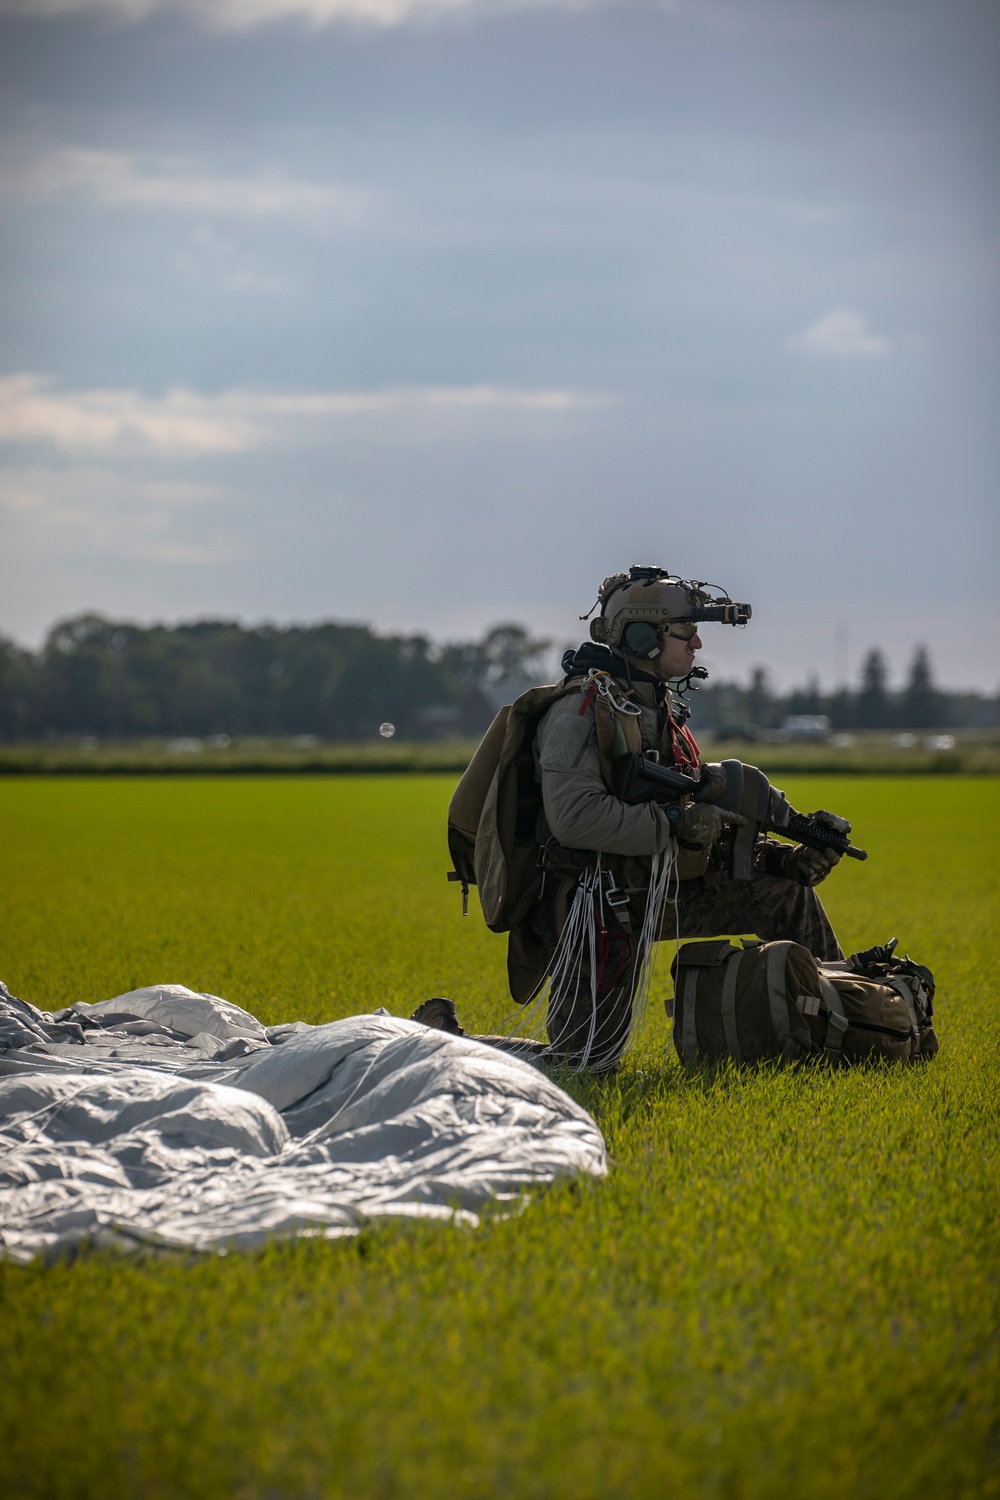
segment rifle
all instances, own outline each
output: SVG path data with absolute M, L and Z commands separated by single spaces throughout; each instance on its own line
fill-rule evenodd
M 818 850 L 829 849 L 860 861 L 867 860 L 867 852 L 850 844 L 849 836 L 817 820 L 816 814 L 804 815 L 792 808 L 783 792 L 772 786 L 761 771 L 736 760 L 728 760 L 713 768 L 725 772 L 726 784 L 722 794 L 714 799 L 716 805 L 747 817 L 747 827 L 733 830 L 734 878 L 749 879 L 749 857 L 759 832 L 771 832 Z M 704 800 L 716 780 L 706 774 L 692 776 L 650 760 L 637 752 L 628 752 L 616 760 L 614 768 L 614 792 L 622 801 L 632 804 L 653 800 L 678 809 L 681 797 L 690 796 L 695 802 Z M 680 816 L 670 820 L 679 823 Z

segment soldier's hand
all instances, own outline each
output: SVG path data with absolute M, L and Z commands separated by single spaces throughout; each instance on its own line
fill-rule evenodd
M 797 845 L 786 854 L 782 873 L 785 877 L 803 886 L 813 887 L 822 882 L 841 859 L 841 854 L 831 849 L 818 850 L 804 845 Z M 851 825 L 849 821 L 826 810 L 820 810 L 811 815 L 813 819 L 839 833 L 850 835 Z
M 840 860 L 841 855 L 831 849 L 819 850 L 800 844 L 790 849 L 785 856 L 782 867 L 782 876 L 804 887 L 814 887 L 823 881 Z
M 714 843 L 726 826 L 744 826 L 747 820 L 740 814 L 727 811 L 711 804 L 695 803 L 685 809 L 683 818 L 677 829 L 677 839 L 683 848 L 704 850 Z
M 720 764 L 709 763 L 701 768 L 701 785 L 699 795 L 699 801 L 706 804 L 714 804 L 725 791 L 728 785 L 728 777 L 724 767 Z

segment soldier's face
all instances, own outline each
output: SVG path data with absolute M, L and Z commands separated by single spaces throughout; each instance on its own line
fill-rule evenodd
M 657 665 L 658 673 L 664 680 L 685 676 L 695 663 L 696 652 L 702 647 L 702 641 L 696 630 L 687 640 L 670 632 L 675 629 L 686 634 L 690 624 L 685 627 L 684 622 L 676 622 L 675 625 L 665 631 L 663 645 Z

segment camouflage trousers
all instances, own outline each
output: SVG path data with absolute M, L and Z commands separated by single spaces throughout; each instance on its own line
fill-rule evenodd
M 632 1027 L 635 995 L 645 955 L 638 941 L 642 914 L 635 904 L 623 922 L 605 907 L 595 943 L 596 985 L 589 958 L 585 957 L 549 996 L 546 1027 L 551 1051 L 567 1062 L 600 1070 L 615 1067 L 628 1045 Z M 802 944 L 818 959 L 838 959 L 844 956 L 816 891 L 778 877 L 761 874 L 751 882 L 736 882 L 721 874 L 681 881 L 677 904 L 667 902 L 658 936 L 662 941 L 752 934 L 765 941 L 784 939 Z M 575 882 L 560 881 L 534 915 L 536 930 L 555 949 Z

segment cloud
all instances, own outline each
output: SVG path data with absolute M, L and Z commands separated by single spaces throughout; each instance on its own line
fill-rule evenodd
M 78 192 L 106 205 L 133 206 L 188 213 L 258 217 L 282 215 L 336 216 L 345 221 L 358 221 L 368 206 L 371 195 L 362 190 L 324 182 L 293 180 L 277 174 L 248 177 L 214 176 L 191 171 L 181 162 L 141 162 L 135 154 L 87 148 L 57 148 L 25 156 L 9 150 L 0 164 L 0 188 L 6 193 L 48 198 L 66 192 Z
M 37 466 L 25 468 L 0 468 L 0 509 L 10 513 L 9 526 L 15 526 L 48 554 L 64 546 L 132 560 L 182 564 L 206 565 L 229 559 L 234 549 L 215 538 L 206 545 L 203 522 L 199 519 L 197 541 L 173 534 L 187 507 L 207 505 L 225 499 L 225 491 L 215 485 L 144 480 L 103 468 L 51 469 Z
M 48 442 L 66 451 L 141 450 L 168 457 L 241 452 L 258 445 L 262 435 L 249 419 L 221 410 L 219 401 L 176 389 L 159 400 L 147 400 L 133 391 L 100 390 L 60 394 L 52 393 L 46 381 L 24 373 L 0 381 L 0 442 Z
M 399 387 L 378 391 L 291 393 L 228 390 L 212 396 L 177 387 L 159 398 L 147 398 L 132 390 L 54 391 L 49 381 L 27 373 L 0 379 L 0 442 L 47 442 L 66 452 L 144 453 L 167 459 L 248 452 L 282 436 L 289 420 L 356 417 L 362 415 L 508 413 L 554 414 L 609 405 L 608 396 L 558 389 L 515 389 L 483 385 L 448 387 Z
M 887 340 L 872 333 L 864 316 L 854 309 L 840 308 L 832 311 L 787 341 L 786 347 L 796 353 L 837 358 L 867 358 L 884 356 L 891 351 Z
M 230 292 L 272 295 L 287 290 L 287 283 L 279 277 L 262 270 L 256 258 L 235 241 L 220 233 L 212 226 L 201 225 L 193 232 L 189 244 L 177 257 L 178 269 L 189 281 L 221 288 Z
M 127 22 L 140 22 L 159 12 L 177 11 L 213 29 L 238 31 L 285 20 L 297 21 L 318 29 L 334 23 L 351 23 L 381 28 L 401 25 L 463 20 L 533 9 L 580 11 L 597 9 L 614 4 L 616 0 L 0 0 L 0 12 L 44 18 L 99 12 Z M 650 0 L 652 7 L 666 11 L 680 7 L 671 0 Z

